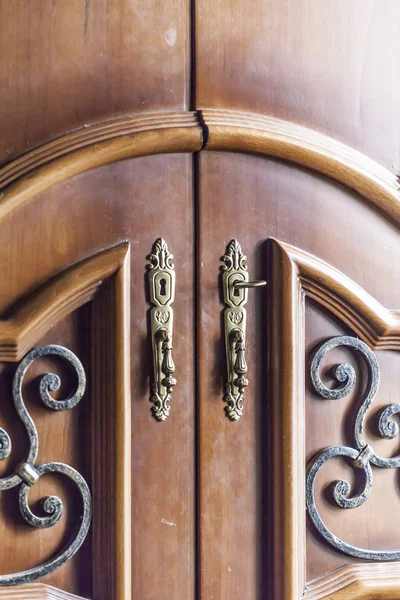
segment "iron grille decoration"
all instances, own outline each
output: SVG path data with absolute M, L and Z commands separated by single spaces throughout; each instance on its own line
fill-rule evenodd
M 354 446 L 350 447 L 341 445 L 331 446 L 318 453 L 308 466 L 306 484 L 306 498 L 308 514 L 319 533 L 330 545 L 343 553 L 358 558 L 376 561 L 400 560 L 400 549 L 377 551 L 359 548 L 346 543 L 331 532 L 322 520 L 315 503 L 314 484 L 319 470 L 331 458 L 340 456 L 349 458 L 354 467 L 364 472 L 363 489 L 356 495 L 350 498 L 348 496 L 351 490 L 348 482 L 344 480 L 336 481 L 333 490 L 333 500 L 336 505 L 344 509 L 355 509 L 367 501 L 371 493 L 373 482 L 372 466 L 390 469 L 400 467 L 400 456 L 385 458 L 378 456 L 364 438 L 363 432 L 365 417 L 375 397 L 379 386 L 379 367 L 376 357 L 367 345 L 357 338 L 349 336 L 340 336 L 331 339 L 317 348 L 311 362 L 311 378 L 315 391 L 322 397 L 329 400 L 339 400 L 344 398 L 354 390 L 356 383 L 356 371 L 350 364 L 344 363 L 336 367 L 334 376 L 341 386 L 336 389 L 328 389 L 321 380 L 319 369 L 324 357 L 331 349 L 342 346 L 350 347 L 361 354 L 366 363 L 368 371 L 368 382 L 357 413 L 354 426 Z M 381 411 L 378 425 L 380 434 L 383 438 L 392 439 L 398 435 L 400 426 L 391 418 L 400 412 L 400 404 L 391 404 Z
M 0 586 L 10 586 L 25 583 L 39 578 L 55 570 L 70 559 L 78 551 L 86 537 L 91 522 L 91 498 L 88 486 L 81 474 L 69 465 L 58 462 L 35 464 L 37 458 L 39 446 L 38 434 L 35 425 L 26 408 L 22 394 L 22 383 L 27 370 L 36 359 L 45 356 L 52 355 L 60 357 L 68 363 L 77 376 L 78 384 L 75 393 L 64 400 L 56 400 L 49 394 L 60 389 L 61 381 L 57 374 L 47 373 L 41 377 L 39 385 L 39 395 L 42 401 L 48 408 L 59 411 L 71 409 L 79 403 L 85 391 L 86 377 L 82 364 L 72 352 L 62 346 L 54 345 L 33 348 L 18 365 L 13 381 L 13 401 L 17 412 L 25 427 L 29 442 L 29 451 L 25 461 L 18 465 L 13 473 L 0 479 L 0 491 L 19 487 L 19 508 L 23 519 L 32 527 L 47 528 L 57 524 L 63 513 L 63 501 L 56 496 L 50 496 L 42 499 L 41 503 L 45 516 L 38 516 L 32 513 L 28 503 L 29 490 L 43 474 L 56 473 L 64 475 L 75 483 L 80 493 L 82 504 L 82 512 L 79 524 L 71 542 L 60 552 L 42 564 L 31 569 L 12 574 L 0 575 Z M 4 429 L 0 427 L 0 460 L 7 458 L 11 452 L 11 439 Z

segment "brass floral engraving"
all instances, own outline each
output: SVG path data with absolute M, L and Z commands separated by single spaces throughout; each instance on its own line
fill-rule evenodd
M 162 312 L 164 311 L 156 311 L 155 313 L 155 317 L 157 321 L 161 324 L 163 324 L 167 323 L 170 317 L 170 313 L 168 311 Z
M 243 314 L 240 312 L 231 312 L 229 313 L 228 314 L 229 320 L 230 320 L 232 324 L 236 324 L 236 325 L 241 323 L 243 319 Z

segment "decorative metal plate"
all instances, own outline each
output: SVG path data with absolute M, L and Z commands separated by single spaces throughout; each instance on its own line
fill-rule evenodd
M 163 421 L 170 415 L 170 406 L 173 388 L 176 384 L 176 380 L 173 376 L 175 367 L 172 356 L 173 311 L 172 306 L 175 293 L 175 271 L 172 263 L 173 255 L 169 252 L 167 243 L 160 237 L 153 245 L 152 252 L 148 257 L 151 265 L 148 265 L 149 273 L 150 299 L 153 306 L 150 312 L 153 355 L 154 375 L 151 398 L 153 414 L 157 420 Z
M 360 353 L 365 360 L 368 370 L 368 383 L 355 419 L 354 430 L 354 447 L 340 446 L 332 446 L 323 450 L 314 457 L 308 467 L 306 483 L 306 498 L 308 513 L 313 523 L 321 535 L 331 546 L 344 553 L 358 558 L 376 561 L 400 560 L 400 549 L 376 551 L 359 548 L 351 545 L 334 535 L 323 522 L 316 506 L 314 490 L 315 479 L 322 466 L 333 457 L 341 456 L 349 458 L 354 467 L 364 471 L 364 485 L 362 491 L 354 497 L 348 497 L 351 490 L 348 482 L 344 480 L 337 481 L 333 489 L 333 500 L 336 505 L 344 509 L 357 508 L 367 501 L 371 492 L 373 481 L 371 465 L 382 468 L 398 468 L 400 464 L 400 456 L 389 458 L 382 458 L 375 453 L 371 446 L 366 443 L 363 433 L 365 416 L 375 397 L 379 386 L 379 366 L 375 356 L 368 346 L 359 339 L 349 336 L 340 336 L 331 339 L 318 348 L 313 357 L 311 367 L 311 378 L 315 391 L 322 397 L 329 400 L 339 400 L 344 398 L 356 388 L 356 371 L 350 364 L 344 363 L 336 367 L 334 375 L 341 387 L 334 389 L 328 389 L 321 380 L 319 371 L 322 360 L 329 350 L 342 346 L 350 347 Z M 378 423 L 380 435 L 387 439 L 392 439 L 399 434 L 399 426 L 392 419 L 393 415 L 400 414 L 400 404 L 393 404 L 388 406 L 381 412 Z
M 240 289 L 235 287 L 235 283 L 247 283 L 249 279 L 245 256 L 238 241 L 233 239 L 228 245 L 225 255 L 221 259 L 224 263 L 222 267 L 222 277 L 225 308 L 224 312 L 225 340 L 227 367 L 227 381 L 225 385 L 225 394 L 223 399 L 227 404 L 225 410 L 229 420 L 238 421 L 243 413 L 244 389 L 249 383 L 245 376 L 247 372 L 247 366 L 245 358 L 246 312 L 245 306 L 248 296 L 248 290 L 244 288 Z
M 91 498 L 88 486 L 81 474 L 68 465 L 57 462 L 35 464 L 38 455 L 39 443 L 36 427 L 26 408 L 22 394 L 22 383 L 26 372 L 32 363 L 38 358 L 49 355 L 58 356 L 67 361 L 77 375 L 78 385 L 75 393 L 64 400 L 56 400 L 49 394 L 60 389 L 61 381 L 57 374 L 48 373 L 42 376 L 39 385 L 39 394 L 42 401 L 48 408 L 55 410 L 67 410 L 76 406 L 80 401 L 85 391 L 86 379 L 82 364 L 72 352 L 62 346 L 49 345 L 32 349 L 18 365 L 13 382 L 13 399 L 16 410 L 25 427 L 29 441 L 29 451 L 25 461 L 17 466 L 14 473 L 0 479 L 0 491 L 7 490 L 19 486 L 19 509 L 24 520 L 33 527 L 42 528 L 51 527 L 59 521 L 63 513 L 63 504 L 61 499 L 56 496 L 48 496 L 41 501 L 42 507 L 47 516 L 38 516 L 32 513 L 28 503 L 29 490 L 43 474 L 58 473 L 66 476 L 74 482 L 79 490 L 82 502 L 82 514 L 79 525 L 71 541 L 61 552 L 37 567 L 12 574 L 0 575 L 0 586 L 9 586 L 21 584 L 40 578 L 55 570 L 75 555 L 85 539 L 89 529 L 91 518 Z M 0 427 L 0 460 L 7 458 L 11 452 L 11 439 L 4 429 Z

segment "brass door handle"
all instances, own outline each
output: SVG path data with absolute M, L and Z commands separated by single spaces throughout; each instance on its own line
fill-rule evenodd
M 229 244 L 225 255 L 220 259 L 224 262 L 222 278 L 225 308 L 224 315 L 226 357 L 227 361 L 227 381 L 225 385 L 225 392 L 223 400 L 228 404 L 225 408 L 227 416 L 233 421 L 238 421 L 243 413 L 244 389 L 248 384 L 247 375 L 247 366 L 245 357 L 246 311 L 244 307 L 247 301 L 248 289 L 265 286 L 266 280 L 249 281 L 249 275 L 245 264 L 246 258 L 237 240 L 233 239 Z
M 150 300 L 153 306 L 150 312 L 153 359 L 154 379 L 151 386 L 151 402 L 153 402 L 152 410 L 156 420 L 163 421 L 169 416 L 173 388 L 176 384 L 176 380 L 173 376 L 175 369 L 172 353 L 173 315 L 172 304 L 174 300 L 175 290 L 175 271 L 172 263 L 173 255 L 169 253 L 168 246 L 163 239 L 159 237 L 154 244 L 151 253 L 148 257 L 150 264 L 148 265 L 149 271 Z

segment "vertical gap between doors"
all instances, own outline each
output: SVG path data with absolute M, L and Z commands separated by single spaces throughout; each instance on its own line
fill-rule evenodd
M 193 282 L 194 312 L 194 363 L 193 367 L 194 377 L 194 400 L 195 404 L 194 411 L 195 416 L 194 429 L 194 455 L 195 459 L 194 464 L 194 489 L 195 493 L 194 502 L 195 530 L 194 535 L 195 548 L 194 553 L 195 600 L 200 600 L 200 578 L 201 574 L 200 563 L 201 558 L 200 549 L 200 441 L 200 408 L 199 385 L 199 372 L 200 342 L 199 334 L 200 312 L 199 262 L 200 258 L 200 238 L 199 215 L 199 153 L 193 154 L 193 197 L 194 217 L 193 221 L 194 225 L 193 237 L 194 249 L 194 278 Z
M 193 231 L 192 235 L 193 245 L 193 287 L 194 309 L 194 345 L 193 362 L 194 384 L 194 483 L 194 600 L 200 600 L 201 593 L 200 584 L 201 571 L 200 566 L 200 463 L 199 447 L 200 437 L 199 377 L 198 359 L 200 351 L 199 344 L 199 318 L 200 312 L 199 268 L 200 240 L 199 217 L 199 153 L 193 153 L 192 158 Z M 190 66 L 189 89 L 189 110 L 197 112 L 196 85 L 196 13 L 195 0 L 189 0 L 190 8 Z

